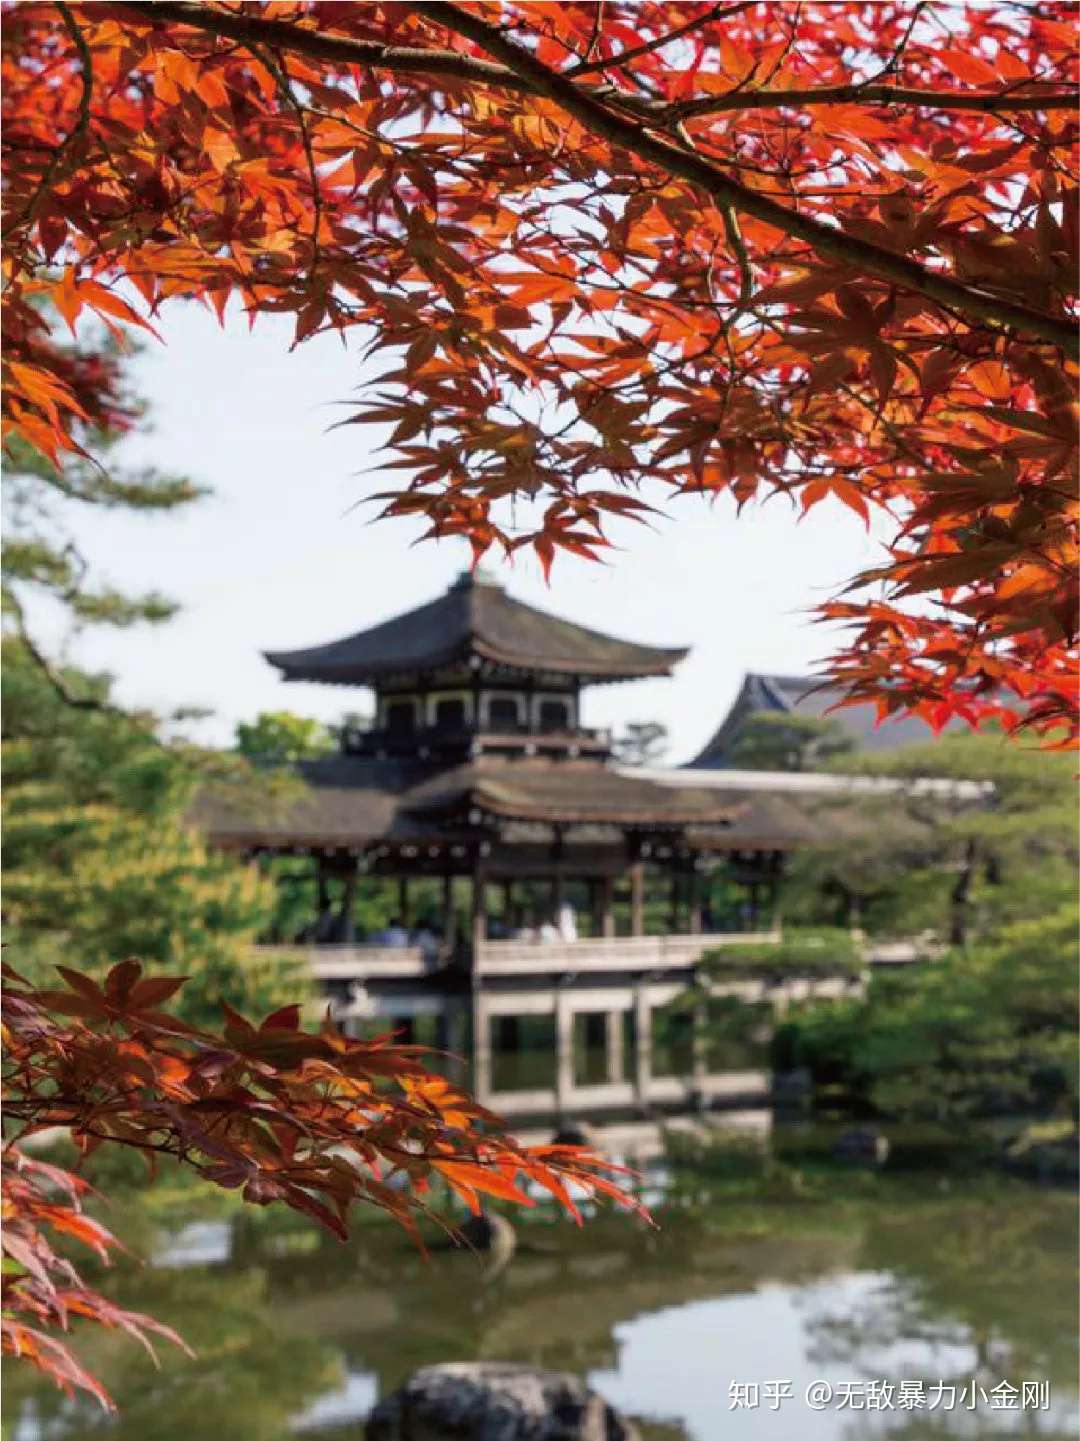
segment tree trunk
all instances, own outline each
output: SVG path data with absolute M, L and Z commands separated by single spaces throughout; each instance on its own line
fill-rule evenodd
M 978 847 L 975 839 L 971 838 L 965 844 L 964 857 L 953 888 L 950 900 L 950 925 L 949 940 L 951 945 L 958 946 L 966 945 L 970 921 L 971 892 L 978 858 Z

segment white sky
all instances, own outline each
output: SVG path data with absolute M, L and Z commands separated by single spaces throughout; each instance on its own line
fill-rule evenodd
M 210 708 L 215 716 L 194 729 L 205 742 L 229 743 L 236 720 L 280 707 L 335 721 L 347 710 L 367 710 L 368 694 L 343 688 L 284 683 L 260 655 L 262 649 L 288 649 L 336 639 L 438 595 L 468 562 L 467 547 L 458 541 L 410 546 L 423 527 L 410 521 L 369 522 L 375 507 L 354 504 L 395 482 L 395 473 L 371 474 L 380 433 L 353 425 L 327 433 L 361 379 L 360 361 L 334 337 L 319 337 L 289 353 L 290 317 L 261 319 L 252 333 L 241 316 L 231 317 L 223 331 L 203 308 L 183 303 L 166 312 L 161 328 L 166 344 L 149 341 L 132 374 L 151 406 L 152 432 L 126 442 L 117 460 L 182 472 L 213 489 L 213 497 L 169 517 L 72 512 L 71 529 L 98 577 L 129 590 L 156 588 L 182 602 L 181 615 L 169 625 L 124 631 L 90 630 L 67 641 L 69 659 L 114 673 L 121 701 L 166 711 L 188 704 Z M 805 673 L 833 647 L 828 632 L 811 623 L 807 611 L 880 554 L 853 513 L 829 501 L 798 523 L 788 502 L 778 498 L 736 517 L 732 501 L 673 500 L 653 530 L 625 522 L 611 532 L 620 547 L 606 567 L 571 558 L 557 560 L 549 589 L 532 558 L 490 565 L 520 599 L 621 637 L 693 648 L 673 679 L 600 687 L 586 694 L 585 722 L 596 726 L 659 719 L 671 732 L 670 761 L 686 759 L 705 741 L 734 697 L 745 670 Z M 56 647 L 62 639 L 54 617 L 39 609 L 33 618 L 39 638 Z

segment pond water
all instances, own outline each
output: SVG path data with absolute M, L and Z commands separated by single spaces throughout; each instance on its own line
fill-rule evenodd
M 652 1441 L 853 1441 L 857 1438 L 1075 1437 L 1077 1433 L 1076 1208 L 1069 1196 L 1011 1181 L 950 1182 L 927 1176 L 760 1177 L 749 1187 L 682 1169 L 653 1176 L 660 1228 L 608 1213 L 579 1228 L 548 1214 L 519 1227 L 516 1254 L 501 1268 L 471 1254 L 436 1249 L 426 1262 L 387 1223 L 371 1219 L 343 1246 L 293 1218 L 269 1212 L 182 1220 L 182 1206 L 137 1199 L 109 1219 L 150 1261 L 119 1266 L 107 1279 L 112 1295 L 175 1326 L 198 1353 L 195 1361 L 163 1347 L 158 1370 L 125 1337 L 80 1336 L 79 1352 L 106 1382 L 121 1408 L 117 1421 L 62 1397 L 21 1368 L 10 1370 L 5 1395 L 4 1441 L 59 1441 L 102 1436 L 124 1441 L 274 1441 L 296 1435 L 311 1441 L 359 1441 L 370 1406 L 422 1363 L 475 1358 L 513 1360 L 579 1373 L 625 1413 L 642 1418 Z

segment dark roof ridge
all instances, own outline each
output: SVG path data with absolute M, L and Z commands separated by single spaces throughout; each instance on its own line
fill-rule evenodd
M 341 684 L 365 684 L 396 673 L 437 669 L 474 654 L 507 668 L 553 673 L 588 680 L 620 680 L 670 674 L 672 667 L 688 653 L 685 647 L 658 647 L 620 639 L 540 609 L 510 595 L 501 584 L 485 574 L 467 573 L 459 577 L 442 595 L 367 629 L 322 645 L 293 651 L 266 651 L 263 656 L 289 679 Z

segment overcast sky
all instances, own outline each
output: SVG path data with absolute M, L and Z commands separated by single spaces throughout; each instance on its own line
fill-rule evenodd
M 114 673 L 121 700 L 163 711 L 194 704 L 215 712 L 197 731 L 201 739 L 228 744 L 236 722 L 265 709 L 287 708 L 331 720 L 367 706 L 363 691 L 282 682 L 259 651 L 307 646 L 365 628 L 439 594 L 468 563 L 463 542 L 412 544 L 422 527 L 410 521 L 371 522 L 373 507 L 356 503 L 393 480 L 374 471 L 380 434 L 354 425 L 327 433 L 363 377 L 358 358 L 333 337 L 318 338 L 289 353 L 292 320 L 261 319 L 252 333 L 239 315 L 222 328 L 196 305 L 180 304 L 165 313 L 162 346 L 151 340 L 133 368 L 137 385 L 151 405 L 152 431 L 124 445 L 124 460 L 183 472 L 212 489 L 212 497 L 168 518 L 80 512 L 71 527 L 99 577 L 127 589 L 159 588 L 182 603 L 180 617 L 164 627 L 88 632 L 69 641 L 69 658 Z M 810 623 L 808 609 L 881 553 L 852 513 L 830 501 L 798 523 L 787 501 L 776 499 L 736 517 L 731 501 L 674 500 L 652 530 L 625 522 L 612 533 L 620 546 L 606 567 L 571 558 L 557 561 L 549 589 L 532 559 L 491 564 L 513 595 L 622 638 L 693 648 L 673 679 L 599 687 L 587 695 L 585 721 L 596 726 L 657 719 L 670 729 L 672 762 L 692 756 L 716 726 L 747 670 L 805 673 L 831 648 L 828 632 Z M 54 616 L 37 611 L 38 633 L 55 647 L 61 638 Z

